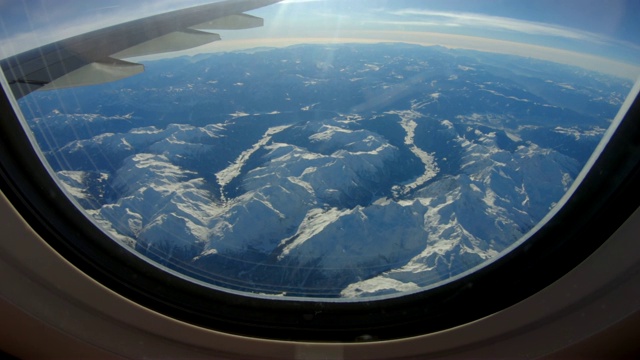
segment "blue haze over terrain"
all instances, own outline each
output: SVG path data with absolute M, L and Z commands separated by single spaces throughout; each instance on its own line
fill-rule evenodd
M 414 291 L 461 273 L 496 256 L 535 226 L 565 193 L 597 145 L 632 85 L 629 81 L 565 65 L 514 56 L 403 44 L 341 44 L 337 45 L 303 45 L 177 58 L 146 63 L 144 74 L 114 83 L 76 89 L 35 93 L 21 100 L 26 116 L 43 152 L 71 195 L 117 240 L 163 265 L 212 284 L 249 292 L 293 296 L 356 297 Z

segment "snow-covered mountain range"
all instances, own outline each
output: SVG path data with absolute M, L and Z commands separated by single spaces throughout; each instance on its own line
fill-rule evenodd
M 624 81 L 562 65 L 510 56 L 398 44 L 370 45 L 309 45 L 247 53 L 232 53 L 159 61 L 148 64 L 145 74 L 116 83 L 83 90 L 35 93 L 23 100 L 27 110 L 36 102 L 43 113 L 27 113 L 31 127 L 65 189 L 117 240 L 164 265 L 216 285 L 249 292 L 292 296 L 357 297 L 413 291 L 460 273 L 497 255 L 538 223 L 569 188 L 616 113 L 630 85 Z

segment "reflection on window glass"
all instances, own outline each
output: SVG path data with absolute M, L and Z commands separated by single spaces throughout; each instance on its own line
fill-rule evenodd
M 264 20 L 264 26 L 218 31 L 223 41 L 174 53 L 126 52 L 123 61 L 144 65 L 144 70 L 118 80 L 87 86 L 33 92 L 19 100 L 28 125 L 47 160 L 69 195 L 115 240 L 163 266 L 217 286 L 256 294 L 332 298 L 356 298 L 412 292 L 448 279 L 495 258 L 530 231 L 557 204 L 575 180 L 612 121 L 639 73 L 638 25 L 624 23 L 625 2 L 606 2 L 600 10 L 581 15 L 565 4 L 507 2 L 441 4 L 412 1 L 285 1 L 247 12 Z M 54 39 L 55 25 L 36 23 L 48 32 L 14 30 L 5 34 L 5 57 L 23 38 Z M 83 24 L 80 12 L 66 13 L 62 24 Z M 33 8 L 32 18 L 37 20 L 43 9 Z M 120 14 L 120 5 L 102 17 Z M 608 25 L 597 25 L 605 17 Z

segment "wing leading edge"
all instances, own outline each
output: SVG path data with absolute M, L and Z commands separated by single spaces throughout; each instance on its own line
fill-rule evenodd
M 62 88 L 103 83 L 121 79 L 143 72 L 145 66 L 122 60 L 128 58 L 184 50 L 220 40 L 220 35 L 201 30 L 235 30 L 253 28 L 263 26 L 263 19 L 245 14 L 244 12 L 277 3 L 282 0 L 227 0 L 219 2 L 183 9 L 136 20 L 83 34 L 53 43 L 1 60 L 0 65 L 16 98 L 20 98 L 38 89 Z

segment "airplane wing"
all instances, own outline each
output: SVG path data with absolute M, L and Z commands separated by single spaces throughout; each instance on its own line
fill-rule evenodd
M 62 88 L 103 83 L 128 77 L 144 71 L 144 65 L 121 60 L 127 58 L 183 50 L 220 40 L 220 35 L 200 30 L 228 30 L 245 29 L 263 26 L 263 19 L 245 14 L 244 12 L 276 3 L 282 0 L 228 0 L 184 9 L 135 20 L 72 37 L 1 60 L 0 65 L 16 98 L 20 98 L 38 89 Z

